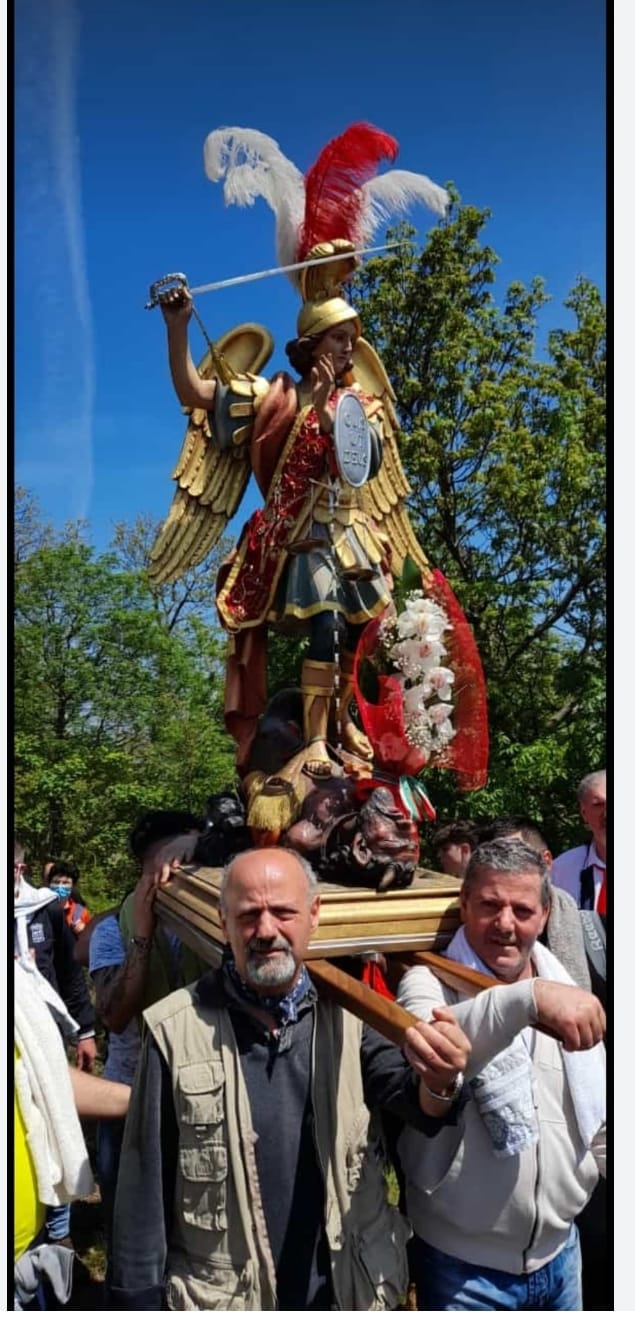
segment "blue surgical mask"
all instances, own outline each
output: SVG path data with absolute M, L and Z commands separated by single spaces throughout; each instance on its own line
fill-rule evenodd
M 60 899 L 64 901 L 71 897 L 72 885 L 67 885 L 57 884 L 53 883 L 50 887 L 54 893 L 56 893 Z

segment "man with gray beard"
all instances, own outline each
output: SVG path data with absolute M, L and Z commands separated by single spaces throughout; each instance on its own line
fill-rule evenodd
M 219 905 L 229 949 L 221 968 L 145 1010 L 146 1034 L 123 1143 L 115 1204 L 111 1305 L 120 1310 L 394 1310 L 408 1282 L 405 1246 L 410 1230 L 397 1209 L 386 1201 L 381 1143 L 369 1111 L 384 1107 L 426 1135 L 457 1119 L 453 1102 L 470 1049 L 450 1010 L 441 1009 L 434 1022 L 409 1028 L 405 1036 L 406 1055 L 334 1003 L 318 1000 L 304 961 L 311 935 L 318 925 L 320 900 L 312 868 L 298 853 L 279 847 L 242 852 L 225 868 Z

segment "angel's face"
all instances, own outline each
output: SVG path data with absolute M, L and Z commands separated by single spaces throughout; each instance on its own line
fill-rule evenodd
M 322 335 L 315 348 L 314 357 L 318 358 L 328 354 L 331 358 L 336 375 L 340 375 L 352 368 L 352 356 L 357 334 L 355 322 L 352 320 L 342 323 L 331 328 Z

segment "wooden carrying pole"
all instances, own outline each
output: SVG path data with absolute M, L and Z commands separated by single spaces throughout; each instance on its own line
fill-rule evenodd
M 416 1024 L 418 1019 L 395 1002 L 386 999 L 361 982 L 342 971 L 326 959 L 309 959 L 307 963 L 308 969 L 317 988 L 401 1048 L 406 1029 Z M 431 953 L 404 954 L 403 963 L 418 962 L 430 965 L 439 978 L 456 989 L 469 993 L 475 993 L 502 983 L 493 978 L 464 967 L 460 964 Z
M 474 994 L 504 983 L 498 979 L 465 966 L 455 961 L 433 952 L 421 951 L 402 955 L 404 961 L 409 965 L 427 965 L 445 985 L 462 993 L 470 993 Z
M 341 970 L 325 959 L 311 959 L 307 964 L 308 971 L 319 993 L 331 999 L 366 1023 L 399 1047 L 403 1045 L 406 1028 L 416 1025 L 418 1019 L 395 1002 L 385 999 L 370 988 Z
M 379 1032 L 397 1046 L 402 1047 L 406 1029 L 420 1020 L 394 1001 L 390 1001 L 324 959 L 308 959 L 307 966 L 317 989 Z M 413 963 L 429 965 L 441 981 L 463 993 L 474 994 L 505 983 L 434 953 L 419 952 L 402 955 L 404 972 Z M 535 1029 L 556 1039 L 561 1039 L 549 1028 L 534 1023 Z

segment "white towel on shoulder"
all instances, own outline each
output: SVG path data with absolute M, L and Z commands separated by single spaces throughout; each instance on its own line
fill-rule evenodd
M 40 995 L 38 978 L 17 959 L 14 963 L 15 983 L 14 1037 L 20 1055 L 15 1064 L 15 1080 L 20 1108 L 37 1177 L 39 1200 L 46 1205 L 55 1206 L 90 1195 L 94 1190 L 94 1180 L 77 1112 L 63 1044 L 46 1002 Z M 59 998 L 44 979 L 40 978 L 48 988 L 50 995 Z
M 470 1084 L 474 1100 L 491 1137 L 495 1156 L 504 1157 L 518 1153 L 538 1141 L 538 1132 L 533 1103 L 531 1080 L 530 1028 L 526 1028 L 510 1046 L 495 1057 Z M 605 1121 L 606 1099 L 605 1051 L 602 1043 L 589 1050 L 573 1052 L 562 1050 L 563 1066 L 583 1147 L 587 1151 Z M 532 952 L 532 958 L 538 977 L 569 985 L 575 984 L 563 966 L 545 946 L 537 942 Z M 446 955 L 467 966 L 491 976 L 492 972 L 477 956 L 467 940 L 464 927 L 460 927 L 445 951 Z

